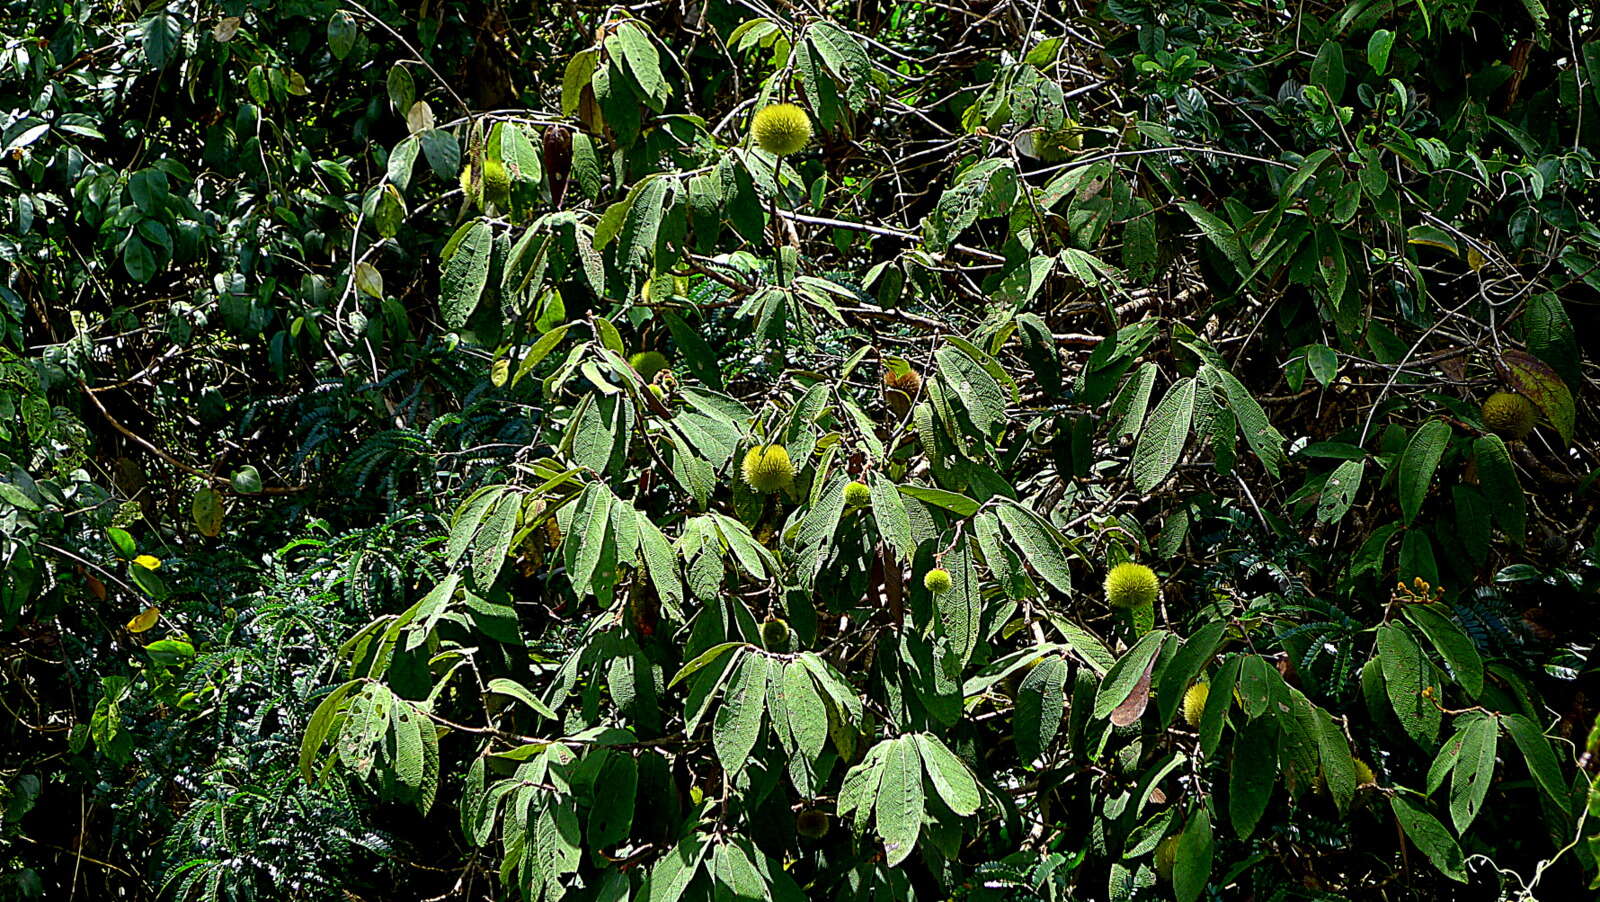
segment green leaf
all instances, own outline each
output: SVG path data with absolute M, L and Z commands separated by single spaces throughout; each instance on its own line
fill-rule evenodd
M 1369 38 L 1367 49 L 1367 55 L 1369 64 L 1377 74 L 1382 75 L 1387 71 L 1390 53 L 1395 40 L 1395 33 L 1387 29 L 1377 29 Z
M 669 854 L 656 861 L 639 891 L 642 902 L 678 902 L 683 896 L 698 871 L 706 846 L 704 834 L 693 832 L 681 840 Z
M 971 517 L 979 508 L 978 502 L 960 493 L 930 487 L 913 485 L 900 485 L 899 490 L 907 496 L 951 511 L 961 517 Z
M 1070 596 L 1072 588 L 1070 568 L 1058 533 L 1046 520 L 1017 502 L 1004 499 L 996 508 L 999 519 L 1006 529 L 1029 565 L 1048 583 L 1062 593 Z
M 978 784 L 970 769 L 935 736 L 925 733 L 920 733 L 915 736 L 924 768 L 937 793 L 951 811 L 959 816 L 965 817 L 973 815 L 982 804 L 982 798 Z
M 1117 661 L 1102 679 L 1094 704 L 1093 715 L 1096 719 L 1106 718 L 1132 694 L 1141 679 L 1148 679 L 1148 672 L 1165 639 L 1171 634 L 1158 628 L 1147 633 Z
M 1228 796 L 1230 820 L 1240 840 L 1248 839 L 1266 808 L 1277 782 L 1279 729 L 1275 719 L 1263 717 L 1250 721 L 1238 735 L 1233 744 L 1233 759 L 1230 769 Z
M 1450 668 L 1456 679 L 1471 697 L 1475 698 L 1482 692 L 1484 672 L 1482 660 L 1474 642 L 1449 616 L 1440 604 L 1409 604 L 1403 610 L 1408 620 L 1420 629 Z
M 741 641 L 731 641 L 718 644 L 703 652 L 681 668 L 668 684 L 669 689 L 713 663 L 723 655 L 734 649 L 749 645 Z
M 1534 721 L 1522 714 L 1506 714 L 1499 718 L 1525 759 L 1528 769 L 1546 802 L 1570 818 L 1571 814 L 1567 787 L 1555 754 L 1549 741 Z
M 1486 715 L 1468 715 L 1466 725 L 1462 728 L 1463 740 L 1457 762 L 1453 770 L 1449 797 L 1451 817 L 1458 834 L 1464 834 L 1481 810 L 1493 778 L 1499 729 L 1498 717 Z
M 312 766 L 318 753 L 328 739 L 334 721 L 344 704 L 345 697 L 365 683 L 358 680 L 352 680 L 343 684 L 324 697 L 312 714 L 302 740 L 299 761 L 300 771 L 307 782 L 315 782 L 316 777 Z
M 1377 633 L 1379 658 L 1387 694 L 1397 717 L 1408 734 L 1425 749 L 1434 748 L 1442 714 L 1437 703 L 1438 687 L 1432 677 L 1432 665 L 1405 625 L 1391 621 L 1380 626 Z M 1424 688 L 1432 690 L 1432 698 L 1424 696 Z
M 1510 382 L 1516 391 L 1529 398 L 1541 410 L 1565 443 L 1569 444 L 1573 441 L 1575 425 L 1575 407 L 1571 390 L 1552 366 L 1526 352 L 1510 348 L 1501 354 L 1501 361 Z
M 768 659 L 759 653 L 742 655 L 737 669 L 730 679 L 713 726 L 713 746 L 718 759 L 729 774 L 735 774 L 743 769 L 758 738 L 766 707 L 766 694 Z
M 1495 519 L 1513 543 L 1520 546 L 1526 539 L 1525 499 L 1505 444 L 1499 436 L 1487 435 L 1474 441 L 1474 455 L 1477 462 L 1480 487 L 1488 502 Z
M 483 221 L 474 221 L 463 225 L 451 240 L 455 244 L 454 251 L 443 264 L 440 280 L 440 307 L 445 326 L 453 331 L 463 328 L 479 303 L 488 280 L 493 238 L 491 227 Z
M 924 818 L 923 768 L 916 741 L 909 735 L 893 740 L 885 754 L 881 780 L 874 809 L 875 815 L 874 823 L 876 832 L 883 841 L 887 864 L 892 867 L 900 864 L 914 851 Z
M 1353 758 L 1346 738 L 1340 726 L 1326 710 L 1319 708 L 1315 711 L 1317 726 L 1317 741 L 1322 774 L 1329 793 L 1341 814 L 1347 812 L 1357 786 Z
M 632 78 L 650 107 L 659 113 L 664 107 L 665 102 L 670 93 L 670 85 L 663 76 L 660 67 L 659 53 L 644 30 L 634 23 L 624 22 L 605 40 L 605 50 L 614 58 L 620 57 L 628 73 Z
M 1035 761 L 1049 748 L 1059 730 L 1064 712 L 1065 695 L 1064 689 L 1068 668 L 1064 659 L 1053 654 L 1040 659 L 1028 670 L 1018 686 L 1013 717 L 1013 733 L 1019 759 L 1027 764 Z
M 1337 523 L 1343 518 L 1353 504 L 1365 472 L 1365 461 L 1348 460 L 1341 463 L 1329 476 L 1325 484 L 1318 503 L 1317 520 L 1323 523 Z
M 1135 488 L 1142 493 L 1150 493 L 1168 477 L 1177 465 L 1188 437 L 1195 402 L 1196 384 L 1194 378 L 1185 378 L 1172 387 L 1153 411 L 1138 441 L 1132 460 L 1132 478 Z
M 337 10 L 330 16 L 327 27 L 327 37 L 329 49 L 334 57 L 341 60 L 348 56 L 354 46 L 358 34 L 355 21 L 349 11 Z
M 1271 424 L 1261 406 L 1241 382 L 1228 371 L 1219 367 L 1212 367 L 1213 371 L 1222 384 L 1229 409 L 1236 415 L 1239 427 L 1253 452 L 1270 475 L 1277 477 L 1286 458 L 1282 449 L 1285 439 Z
M 1343 54 L 1343 45 L 1336 40 L 1326 40 L 1321 45 L 1311 67 L 1311 78 L 1313 83 L 1323 88 L 1330 100 L 1337 104 L 1344 94 L 1346 83 L 1346 70 Z
M 1178 902 L 1195 902 L 1203 892 L 1209 880 L 1214 850 L 1214 840 L 1210 814 L 1204 807 L 1200 807 L 1191 816 L 1179 838 L 1175 855 L 1173 875 L 1173 891 Z
M 1252 268 L 1243 244 L 1234 229 L 1221 219 L 1195 202 L 1185 201 L 1179 205 L 1189 217 L 1194 221 L 1201 231 L 1234 266 L 1241 277 L 1248 274 Z
M 1391 808 L 1406 834 L 1440 871 L 1448 877 L 1462 883 L 1469 882 L 1461 849 L 1442 824 L 1432 815 L 1402 795 L 1394 794 L 1389 799 Z
M 1440 419 L 1434 419 L 1422 425 L 1412 436 L 1401 458 L 1397 486 L 1400 504 L 1406 525 L 1410 525 L 1420 510 L 1430 488 L 1436 470 L 1450 439 L 1452 431 L 1448 423 Z
M 490 681 L 487 687 L 488 693 L 503 695 L 516 699 L 524 703 L 536 713 L 549 720 L 559 720 L 558 715 L 547 705 L 536 697 L 530 690 L 513 680 L 506 678 L 497 678 Z

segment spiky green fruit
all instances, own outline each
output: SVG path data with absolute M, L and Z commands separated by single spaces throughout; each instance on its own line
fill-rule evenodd
M 469 159 L 462 169 L 459 178 L 459 184 L 463 193 L 470 203 L 475 206 L 481 206 L 483 195 L 483 174 L 481 163 Z
M 1167 882 L 1171 880 L 1175 864 L 1179 839 L 1179 835 L 1171 835 L 1162 840 L 1156 848 L 1154 857 L 1155 868 L 1159 878 Z
M 770 650 L 781 650 L 788 645 L 791 633 L 789 626 L 786 621 L 777 618 L 761 623 L 761 633 L 763 644 Z
M 1361 759 L 1353 758 L 1352 763 L 1357 785 L 1359 786 L 1372 784 L 1376 784 L 1376 776 L 1371 766 Z
M 1523 395 L 1506 392 L 1498 392 L 1491 395 L 1482 405 L 1482 419 L 1490 430 L 1505 439 L 1519 441 L 1525 439 L 1534 427 L 1537 410 L 1532 402 Z
M 1190 727 L 1198 727 L 1207 702 L 1209 697 L 1209 685 L 1205 683 L 1196 683 L 1189 687 L 1185 694 L 1183 701 L 1183 717 Z
M 505 206 L 509 203 L 511 181 L 508 170 L 502 161 L 490 158 L 483 161 L 483 195 L 485 199 L 499 206 Z
M 786 448 L 780 445 L 753 446 L 743 459 L 742 471 L 745 482 L 757 492 L 766 493 L 776 492 L 791 485 L 794 477 L 794 469 Z
M 1118 609 L 1133 609 L 1152 605 L 1159 598 L 1160 584 L 1155 573 L 1147 566 L 1131 562 L 1124 562 L 1111 569 L 1105 578 L 1104 588 L 1106 601 L 1112 607 Z
M 941 568 L 935 568 L 930 570 L 925 574 L 923 582 L 925 588 L 936 595 L 949 591 L 953 583 L 952 577 L 948 570 Z
M 656 375 L 670 366 L 670 361 L 662 352 L 652 350 L 635 353 L 629 359 L 629 363 L 645 382 L 652 382 Z
M 844 492 L 844 501 L 851 507 L 863 507 L 871 504 L 871 490 L 864 482 L 854 481 L 846 485 Z
M 752 120 L 751 132 L 756 144 L 769 153 L 779 156 L 790 155 L 803 149 L 808 143 L 812 134 L 812 126 L 808 115 L 801 107 L 788 103 L 768 105 L 756 113 Z
M 817 809 L 807 809 L 798 815 L 796 821 L 796 829 L 800 835 L 809 839 L 819 839 L 825 836 L 829 832 L 831 819 L 827 813 Z

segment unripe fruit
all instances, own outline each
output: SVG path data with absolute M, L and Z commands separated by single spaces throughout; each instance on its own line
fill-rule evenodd
M 781 650 L 788 645 L 791 633 L 790 629 L 786 621 L 776 618 L 762 623 L 761 628 L 762 643 L 770 650 Z
M 796 821 L 796 829 L 800 835 L 809 839 L 820 839 L 828 833 L 830 828 L 830 819 L 827 813 L 817 809 L 807 809 L 798 815 Z
M 629 363 L 645 382 L 651 382 L 657 374 L 668 367 L 670 363 L 667 357 L 659 351 L 644 351 L 633 354 L 629 359 Z
M 1533 403 L 1525 396 L 1507 392 L 1498 392 L 1491 395 L 1482 405 L 1482 418 L 1486 426 L 1493 432 L 1507 440 L 1522 441 L 1533 430 L 1537 411 Z
M 803 149 L 811 139 L 812 127 L 808 114 L 795 104 L 781 103 L 767 106 L 756 113 L 752 120 L 751 133 L 757 145 L 767 152 L 777 156 L 793 154 Z
M 907 366 L 904 370 L 886 369 L 883 376 L 886 400 L 895 416 L 903 418 L 910 409 L 911 404 L 920 390 L 922 379 L 919 373 Z
M 1190 727 L 1198 727 L 1209 696 L 1209 685 L 1205 683 L 1195 683 L 1186 691 L 1183 701 L 1183 717 Z
M 871 490 L 864 482 L 854 481 L 846 485 L 844 492 L 844 500 L 849 507 L 862 507 L 871 504 Z
M 793 483 L 794 469 L 786 448 L 780 445 L 753 446 L 743 459 L 742 471 L 745 482 L 757 492 L 768 493 L 777 492 Z
M 925 574 L 923 582 L 926 589 L 934 594 L 940 594 L 949 590 L 953 583 L 951 575 L 948 571 L 942 568 L 935 568 L 930 570 Z
M 1171 880 L 1175 864 L 1179 838 L 1176 834 L 1165 838 L 1157 846 L 1155 852 L 1155 868 L 1159 877 L 1166 882 Z
M 1376 775 L 1370 766 L 1364 761 L 1356 757 L 1352 762 L 1356 780 L 1357 786 L 1372 784 L 1376 784 Z
M 481 164 L 470 160 L 462 168 L 459 178 L 459 182 L 462 192 L 473 206 L 481 206 L 483 194 L 483 176 Z
M 490 158 L 483 162 L 483 197 L 499 206 L 505 206 L 509 201 L 511 180 L 508 172 L 503 162 Z
M 1147 566 L 1130 562 L 1124 562 L 1111 569 L 1107 575 L 1104 584 L 1105 597 L 1108 604 L 1115 609 L 1133 609 L 1152 605 L 1159 598 L 1160 584 L 1154 572 Z

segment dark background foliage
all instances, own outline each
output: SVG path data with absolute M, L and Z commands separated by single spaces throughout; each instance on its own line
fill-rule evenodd
M 0 3 L 0 898 L 320 899 L 725 897 L 914 898 L 1577 898 L 1597 875 L 1590 806 L 1597 562 L 1593 333 L 1600 287 L 1594 147 L 1600 144 L 1600 18 L 1582 2 L 1425 0 L 1415 3 L 692 3 Z M 750 113 L 777 99 L 807 108 L 815 138 L 782 163 L 747 140 Z M 1154 610 L 1108 610 L 1099 581 L 1130 558 L 1154 566 L 1164 586 Z M 745 450 L 785 443 L 797 467 L 793 490 L 762 497 L 738 479 Z M 1480 408 L 1498 390 L 1530 397 L 1538 426 L 1503 442 Z M 648 386 L 627 360 L 641 349 L 666 352 L 671 375 Z M 483 200 L 486 158 L 511 170 L 507 195 Z M 1195 680 L 1214 687 L 1196 724 L 1181 709 Z M 870 509 L 843 507 L 843 483 L 870 482 Z M 935 565 L 955 573 L 950 592 L 922 588 Z

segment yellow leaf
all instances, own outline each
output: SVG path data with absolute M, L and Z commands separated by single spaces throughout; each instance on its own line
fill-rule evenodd
M 161 565 L 162 561 L 152 555 L 146 554 L 137 556 L 132 562 L 149 570 L 157 570 Z
M 155 606 L 150 606 L 129 621 L 126 626 L 131 633 L 140 633 L 146 631 L 156 624 L 160 617 L 160 609 Z

